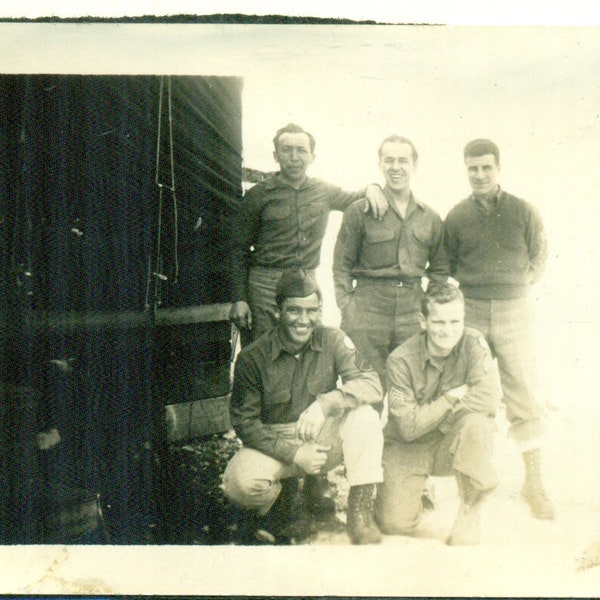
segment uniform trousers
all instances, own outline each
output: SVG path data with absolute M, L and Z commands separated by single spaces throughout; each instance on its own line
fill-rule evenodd
M 466 325 L 477 329 L 485 336 L 493 355 L 497 359 L 501 385 L 507 418 L 510 424 L 509 435 L 520 442 L 538 438 L 544 433 L 546 410 L 539 397 L 538 384 L 535 360 L 535 348 L 533 330 L 534 319 L 532 301 L 527 297 L 512 299 L 497 300 L 465 298 L 466 313 L 465 320 Z
M 350 486 L 381 482 L 383 478 L 381 459 L 383 440 L 379 416 L 371 406 L 363 405 L 355 409 L 342 412 L 338 415 L 327 417 L 316 442 L 330 447 L 325 465 L 321 469 L 320 474 L 325 474 L 340 464 L 344 463 L 347 477 Z M 281 480 L 290 477 L 302 477 L 307 474 L 296 465 L 283 462 L 252 448 L 242 448 L 232 458 L 225 469 L 222 486 L 225 496 L 242 508 L 255 511 L 262 515 L 267 513 L 281 492 Z M 288 439 L 298 447 L 304 443 L 296 435 L 296 423 L 270 425 L 279 435 Z
M 399 285 L 388 279 L 379 279 L 372 278 L 367 281 L 358 279 L 350 304 L 342 312 L 341 328 L 351 338 L 362 358 L 368 361 L 377 372 L 385 387 L 385 367 L 388 356 L 394 349 L 413 335 L 420 331 L 419 315 L 421 308 L 422 288 L 419 284 Z
M 469 477 L 475 488 L 482 490 L 490 490 L 497 486 L 497 477 L 492 461 L 493 434 L 495 427 L 493 418 L 476 413 L 467 413 L 456 421 L 447 433 L 436 430 L 415 441 L 386 440 L 383 453 L 384 482 L 379 486 L 375 507 L 376 519 L 383 534 L 410 534 L 421 521 L 423 510 L 422 496 L 428 476 L 448 476 L 459 472 Z

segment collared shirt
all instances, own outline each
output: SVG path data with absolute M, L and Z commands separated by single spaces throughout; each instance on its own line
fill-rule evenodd
M 256 449 L 274 458 L 289 463 L 293 461 L 298 446 L 273 431 L 269 424 L 296 422 L 303 411 L 318 398 L 325 416 L 363 404 L 376 404 L 382 401 L 382 389 L 376 372 L 368 365 L 360 364 L 353 345 L 341 330 L 322 326 L 316 328 L 304 350 L 296 356 L 286 345 L 280 325 L 241 351 L 236 362 L 230 407 L 232 425 L 245 446 Z M 343 383 L 337 383 L 340 376 Z
M 498 372 L 485 339 L 479 331 L 467 327 L 458 343 L 447 357 L 441 360 L 432 357 L 427 348 L 427 335 L 425 331 L 414 336 L 392 352 L 388 358 L 386 368 L 388 387 L 389 417 L 384 432 L 385 440 L 415 441 L 436 430 L 447 431 L 459 414 L 452 411 L 452 402 L 443 394 L 466 383 L 469 389 L 460 404 L 461 409 L 493 416 L 499 404 L 501 397 Z
M 245 193 L 240 209 L 234 221 L 231 239 L 232 247 L 232 301 L 247 300 L 248 268 L 255 266 L 281 269 L 295 266 L 307 269 L 315 269 L 319 264 L 322 241 L 326 230 L 330 210 L 343 210 L 356 200 L 364 196 L 364 190 L 355 193 L 345 192 L 340 188 L 314 178 L 306 178 L 302 185 L 297 189 L 282 181 L 277 174 L 254 186 Z
M 537 210 L 527 202 L 499 189 L 496 199 L 488 207 L 479 199 L 471 195 L 451 209 L 445 220 L 444 242 L 450 261 L 451 275 L 460 282 L 461 287 L 467 297 L 489 299 L 511 299 L 525 296 L 530 284 L 539 281 L 544 271 L 548 254 L 546 236 L 541 218 Z
M 404 218 L 398 212 L 387 188 L 383 192 L 388 199 L 389 209 L 381 220 L 363 212 L 359 203 L 354 203 L 345 212 L 335 248 L 333 268 L 336 297 L 339 307 L 343 308 L 353 290 L 353 280 L 361 278 L 383 278 L 396 279 L 408 282 L 419 282 L 423 275 L 435 280 L 445 280 L 450 272 L 443 242 L 443 227 L 441 218 L 434 210 L 411 195 Z

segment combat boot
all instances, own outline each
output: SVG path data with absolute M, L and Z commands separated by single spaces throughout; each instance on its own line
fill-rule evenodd
M 475 545 L 479 544 L 481 535 L 480 531 L 481 507 L 484 499 L 489 492 L 476 489 L 471 482 L 469 477 L 461 473 L 456 473 L 456 477 L 461 504 L 451 532 L 446 541 L 446 545 Z
M 373 495 L 375 484 L 363 484 L 365 485 L 352 486 L 349 490 L 347 516 L 347 530 L 352 543 L 355 544 L 376 544 L 381 542 L 382 537 L 381 533 L 374 520 L 374 512 Z
M 304 480 L 303 491 L 304 504 L 306 509 L 313 515 L 321 517 L 332 516 L 335 512 L 335 501 L 326 495 L 328 490 L 329 484 L 327 476 L 317 476 L 307 475 Z
M 285 545 L 298 544 L 312 534 L 312 521 L 306 517 L 302 510 L 299 495 L 298 478 L 287 478 L 281 481 L 282 490 L 274 504 L 267 514 L 262 517 L 255 533 L 255 537 L 259 542 L 264 544 Z
M 546 494 L 541 478 L 541 452 L 539 448 L 535 448 L 522 453 L 525 469 L 525 480 L 521 490 L 521 495 L 524 501 L 527 502 L 534 517 L 540 519 L 551 520 L 555 518 L 555 510 L 553 504 Z
M 256 536 L 261 518 L 255 511 L 245 510 L 237 507 L 236 512 L 236 528 L 237 532 L 236 539 L 236 544 L 241 545 L 255 545 L 261 542 L 256 537 Z

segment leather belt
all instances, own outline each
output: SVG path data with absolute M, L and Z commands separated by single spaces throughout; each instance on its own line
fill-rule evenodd
M 416 289 L 421 288 L 421 281 L 403 281 L 403 280 L 387 278 L 383 277 L 379 278 L 375 277 L 363 277 L 357 281 L 363 282 L 368 285 L 376 284 L 383 285 L 390 285 L 394 287 L 403 287 L 411 289 Z

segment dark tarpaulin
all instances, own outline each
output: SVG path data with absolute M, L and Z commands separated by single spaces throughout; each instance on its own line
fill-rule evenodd
M 112 543 L 145 543 L 155 540 L 151 532 L 160 528 L 160 471 L 163 401 L 156 382 L 165 363 L 165 336 L 155 336 L 154 309 L 228 302 L 229 281 L 228 224 L 241 195 L 241 80 L 223 77 L 73 76 L 0 76 L 0 188 L 2 355 L 0 361 L 4 458 L 14 469 L 4 472 L 4 514 L 1 534 L 5 543 L 38 542 L 43 523 L 36 521 L 36 480 L 78 487 L 103 494 Z M 50 452 L 36 451 L 24 468 L 15 440 L 55 425 L 63 441 Z M 228 359 L 228 325 L 204 341 L 202 327 L 197 331 L 199 359 L 206 358 L 207 350 Z M 35 398 L 35 418 L 21 416 L 14 397 Z

